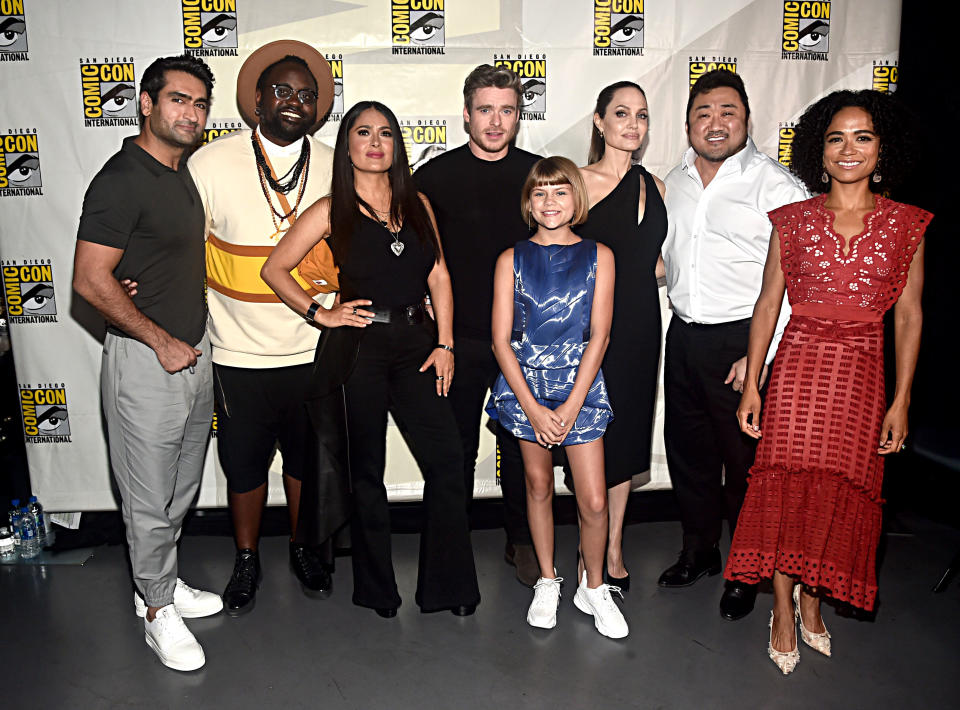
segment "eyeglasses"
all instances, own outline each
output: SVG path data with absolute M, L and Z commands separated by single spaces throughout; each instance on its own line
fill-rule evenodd
M 296 92 L 291 86 L 284 84 L 272 84 L 271 86 L 277 99 L 282 100 L 289 100 L 295 93 L 302 104 L 308 105 L 316 103 L 319 94 L 315 91 L 310 89 L 302 89 Z

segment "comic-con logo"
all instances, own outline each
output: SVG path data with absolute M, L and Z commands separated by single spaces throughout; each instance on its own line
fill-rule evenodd
M 400 120 L 401 131 L 411 170 L 415 170 L 428 161 L 447 150 L 447 124 L 446 119 L 427 118 Z
M 639 56 L 643 55 L 644 39 L 644 0 L 593 0 L 594 21 L 593 34 L 593 56 L 600 56 Z
M 137 126 L 137 96 L 134 63 L 132 58 L 120 57 L 101 60 L 95 59 L 80 59 L 80 69 L 84 123 L 85 127 L 114 126 Z
M 0 196 L 35 196 L 42 195 L 42 187 L 37 133 L 35 127 L 26 129 L 8 129 L 8 135 L 0 137 Z
M 824 61 L 828 60 L 831 4 L 828 0 L 818 0 L 816 1 L 784 1 L 783 6 L 783 15 L 781 33 L 781 41 L 782 59 L 799 60 L 817 60 Z
M 344 112 L 344 104 L 343 61 L 342 54 L 326 54 L 325 58 L 329 63 L 334 81 L 334 98 L 328 116 L 328 121 L 340 121 Z
M 0 0 L 0 61 L 28 61 L 28 51 L 26 23 L 23 0 Z
M 199 57 L 220 56 L 238 56 L 238 41 L 236 0 L 181 0 L 183 45 L 186 53 Z
M 202 139 L 200 145 L 202 146 L 222 136 L 235 132 L 244 128 L 244 124 L 238 119 L 230 121 L 216 121 L 212 122 L 204 129 Z
M 778 129 L 778 141 L 777 156 L 778 162 L 786 168 L 790 168 L 792 161 L 792 144 L 795 133 L 795 123 L 791 122 L 780 122 Z
M 2 267 L 2 277 L 8 317 L 11 323 L 38 323 L 57 322 L 57 311 L 51 260 L 47 258 L 16 261 L 4 261 Z
M 71 443 L 66 392 L 63 382 L 39 385 L 19 384 L 19 398 L 25 438 L 28 443 Z
M 391 0 L 391 27 L 393 54 L 445 54 L 445 21 L 444 0 Z
M 520 108 L 522 120 L 546 120 L 547 55 L 538 53 L 536 54 L 524 54 L 514 57 L 508 54 L 494 54 L 494 65 L 498 67 L 505 67 L 512 70 L 520 77 L 521 83 Z
M 735 73 L 737 72 L 737 57 L 719 57 L 691 56 L 688 63 L 689 69 L 688 81 L 691 88 L 702 75 L 708 72 L 719 69 L 726 70 Z
M 888 93 L 892 93 L 896 92 L 898 83 L 898 66 L 897 62 L 891 62 L 884 60 L 876 60 L 873 65 L 871 88 L 878 91 Z

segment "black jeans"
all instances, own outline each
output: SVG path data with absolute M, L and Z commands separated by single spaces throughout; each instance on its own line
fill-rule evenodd
M 417 371 L 434 347 L 435 336 L 430 324 L 372 323 L 362 333 L 356 365 L 344 386 L 350 470 L 354 503 L 352 535 L 355 604 L 375 608 L 397 607 L 401 603 L 392 566 L 389 507 L 383 480 L 385 463 L 387 412 L 391 411 L 405 431 L 424 479 L 423 505 L 424 518 L 421 536 L 416 602 L 425 612 L 478 603 L 480 598 L 464 500 L 462 469 L 462 453 L 448 400 L 436 395 L 434 370 Z
M 747 473 L 754 460 L 755 442 L 740 431 L 736 416 L 741 394 L 724 381 L 732 363 L 746 355 L 750 320 L 708 326 L 688 324 L 675 315 L 668 329 L 665 357 L 665 415 L 664 434 L 669 471 L 680 509 L 684 549 L 695 550 L 713 547 L 719 542 L 724 516 L 728 521 L 732 536 L 745 495 Z
M 462 444 L 464 483 L 468 511 L 472 502 L 480 426 L 487 394 L 500 371 L 491 348 L 491 342 L 459 336 L 456 340 L 456 354 L 455 375 L 450 389 L 449 396 Z M 526 513 L 526 496 L 523 464 L 518 440 L 498 423 L 496 433 L 501 490 L 503 498 L 504 524 L 508 542 L 512 544 L 532 544 Z

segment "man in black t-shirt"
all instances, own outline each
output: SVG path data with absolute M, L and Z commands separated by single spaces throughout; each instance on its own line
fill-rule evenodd
M 481 64 L 469 74 L 464 85 L 464 120 L 469 136 L 468 143 L 434 158 L 414 173 L 418 187 L 429 199 L 435 213 L 454 294 L 454 334 L 456 346 L 456 372 L 449 394 L 463 444 L 465 484 L 468 508 L 472 497 L 481 419 L 485 398 L 499 371 L 491 346 L 491 319 L 494 265 L 501 252 L 530 235 L 520 212 L 521 188 L 532 166 L 540 157 L 513 146 L 519 124 L 520 78 L 509 69 Z M 533 587 L 540 575 L 527 523 L 523 466 L 517 440 L 501 426 L 497 425 L 497 447 L 507 540 L 505 559 L 516 567 L 519 581 Z
M 140 96 L 141 132 L 124 140 L 121 150 L 109 159 L 90 184 L 84 199 L 75 254 L 74 289 L 103 315 L 109 325 L 102 358 L 101 395 L 109 442 L 111 466 L 121 497 L 132 572 L 137 591 L 134 609 L 144 618 L 145 640 L 165 665 L 176 670 L 192 671 L 205 665 L 205 653 L 181 618 L 213 615 L 223 608 L 219 595 L 193 589 L 177 578 L 177 541 L 184 518 L 200 484 L 213 411 L 213 390 L 209 339 L 205 335 L 207 313 L 204 295 L 204 210 L 197 190 L 185 166 L 186 152 L 200 140 L 207 117 L 213 78 L 207 64 L 187 55 L 156 60 L 143 74 Z M 137 294 L 131 299 L 119 281 L 128 277 L 138 283 Z

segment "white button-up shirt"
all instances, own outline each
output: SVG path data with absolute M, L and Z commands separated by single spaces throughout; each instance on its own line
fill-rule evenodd
M 695 163 L 697 155 L 692 147 L 686 151 L 680 164 L 670 171 L 666 179 L 666 203 L 669 219 L 668 233 L 662 249 L 669 298 L 674 314 L 688 323 L 717 324 L 750 318 L 761 289 L 763 272 L 772 230 L 767 211 L 807 198 L 807 193 L 800 181 L 781 165 L 758 150 L 750 137 L 744 148 L 724 161 L 711 181 L 704 187 Z M 789 313 L 786 297 L 766 361 L 772 360 Z

